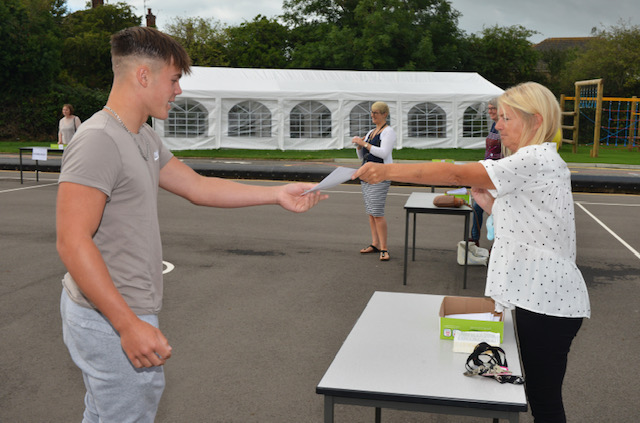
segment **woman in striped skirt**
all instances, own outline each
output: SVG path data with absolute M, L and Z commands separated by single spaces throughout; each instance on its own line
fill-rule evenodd
M 396 133 L 387 123 L 389 108 L 385 102 L 374 102 L 371 108 L 371 118 L 376 127 L 367 133 L 365 137 L 353 137 L 352 142 L 357 145 L 357 153 L 363 164 L 368 162 L 387 163 L 392 163 L 392 152 L 396 139 Z M 381 261 L 387 261 L 390 257 L 387 248 L 387 222 L 384 216 L 384 211 L 387 194 L 391 181 L 383 181 L 377 184 L 370 184 L 361 180 L 361 185 L 365 203 L 365 208 L 368 215 L 372 238 L 371 244 L 359 251 L 364 254 L 371 253 L 379 253 Z

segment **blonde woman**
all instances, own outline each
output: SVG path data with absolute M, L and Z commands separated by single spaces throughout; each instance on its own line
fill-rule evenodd
M 387 104 L 379 101 L 372 104 L 371 109 L 371 118 L 376 127 L 367 133 L 365 137 L 354 137 L 351 142 L 357 146 L 357 155 L 364 165 L 369 162 L 380 163 L 392 163 L 392 152 L 396 139 L 396 133 L 387 123 L 389 108 Z M 387 235 L 388 229 L 386 219 L 384 215 L 386 199 L 391 181 L 383 181 L 373 184 L 361 180 L 361 186 L 365 204 L 365 209 L 368 216 L 372 240 L 370 245 L 360 250 L 361 254 L 378 253 L 381 261 L 386 261 L 390 259 L 387 244 Z
M 372 183 L 384 180 L 440 185 L 471 186 L 474 198 L 483 209 L 494 216 L 495 238 L 489 264 L 485 294 L 495 299 L 497 311 L 515 309 L 517 332 L 526 379 L 526 392 L 536 422 L 566 422 L 562 399 L 562 387 L 570 346 L 584 319 L 590 317 L 590 305 L 586 284 L 576 264 L 576 250 L 574 208 L 568 167 L 558 154 L 553 140 L 560 123 L 560 109 L 557 101 L 548 89 L 539 84 L 529 82 L 510 88 L 498 99 L 498 120 L 496 127 L 500 132 L 502 142 L 513 154 L 500 160 L 488 160 L 462 165 L 447 163 L 401 164 L 366 164 L 354 176 Z

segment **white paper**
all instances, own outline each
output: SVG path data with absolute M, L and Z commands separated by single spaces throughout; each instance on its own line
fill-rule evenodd
M 311 189 L 304 192 L 302 195 L 315 191 L 328 189 L 348 181 L 351 180 L 352 175 L 357 171 L 357 169 L 344 167 L 338 167 L 324 178 L 321 182 Z
M 446 318 L 465 319 L 471 320 L 488 321 L 499 321 L 500 317 L 495 315 L 489 311 L 484 313 L 479 313 L 457 314 L 453 314 L 445 316 Z
M 32 160 L 46 161 L 47 159 L 47 147 L 33 147 L 32 152 Z
M 463 188 L 456 189 L 452 190 L 446 191 L 446 194 L 453 195 L 466 195 L 467 193 L 467 189 L 463 187 Z
M 476 345 L 482 342 L 486 342 L 490 345 L 498 347 L 500 346 L 500 334 L 493 332 L 468 332 L 454 331 L 453 352 L 470 353 L 474 351 Z

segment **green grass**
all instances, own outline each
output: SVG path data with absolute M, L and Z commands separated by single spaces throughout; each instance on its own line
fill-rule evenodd
M 564 144 L 560 150 L 561 157 L 568 163 L 602 163 L 613 164 L 636 165 L 640 165 L 640 147 L 630 150 L 626 147 L 619 147 L 605 146 L 601 145 L 599 148 L 598 157 L 591 157 L 592 145 L 578 145 L 577 153 L 573 153 L 572 149 L 572 145 Z
M 355 149 L 306 151 L 292 150 L 285 151 L 271 150 L 217 149 L 219 150 L 186 150 L 173 152 L 177 157 L 186 158 L 217 158 L 230 159 L 315 161 L 330 160 L 342 158 L 356 158 Z M 592 147 L 588 145 L 579 145 L 577 154 L 572 152 L 572 146 L 566 144 L 561 147 L 560 154 L 565 161 L 572 163 L 596 163 L 640 165 L 640 149 L 636 148 L 631 151 L 625 147 L 616 147 L 600 146 L 598 158 L 593 158 L 590 154 Z M 412 160 L 429 161 L 433 159 L 453 159 L 457 161 L 474 161 L 481 160 L 484 155 L 484 149 L 421 149 L 406 148 L 392 152 L 395 160 Z M 20 147 L 41 146 L 50 145 L 45 142 L 23 141 L 0 141 L 0 153 L 10 153 L 17 154 Z
M 204 157 L 248 159 L 281 160 L 314 160 L 353 159 L 357 159 L 355 149 L 305 151 L 293 150 L 289 151 L 269 150 L 247 150 L 221 149 L 219 150 L 195 150 L 177 151 L 173 153 L 179 157 Z M 462 161 L 472 161 L 482 159 L 485 150 L 451 149 L 435 149 L 425 150 L 409 148 L 399 150 L 394 150 L 393 155 L 394 159 L 403 160 L 455 159 Z

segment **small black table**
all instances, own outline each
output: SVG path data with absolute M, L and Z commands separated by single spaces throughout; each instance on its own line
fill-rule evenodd
M 438 207 L 433 204 L 434 197 L 443 194 L 420 192 L 412 192 L 404 206 L 406 211 L 405 234 L 404 259 L 404 268 L 403 285 L 407 284 L 408 247 L 409 219 L 410 214 L 413 214 L 413 234 L 412 261 L 415 261 L 416 225 L 416 217 L 417 213 L 459 215 L 465 218 L 463 241 L 465 241 L 465 260 L 464 269 L 463 288 L 466 289 L 467 281 L 468 240 L 470 215 L 474 211 L 471 207 L 464 205 L 458 208 L 448 207 Z
M 19 157 L 20 177 L 21 185 L 23 182 L 23 151 L 31 151 L 32 154 L 34 148 L 47 148 L 47 155 L 50 153 L 58 153 L 62 154 L 64 151 L 64 149 L 47 147 L 19 147 Z M 39 181 L 39 172 L 38 165 L 39 160 L 35 160 L 36 170 L 35 168 L 36 176 L 36 181 Z

